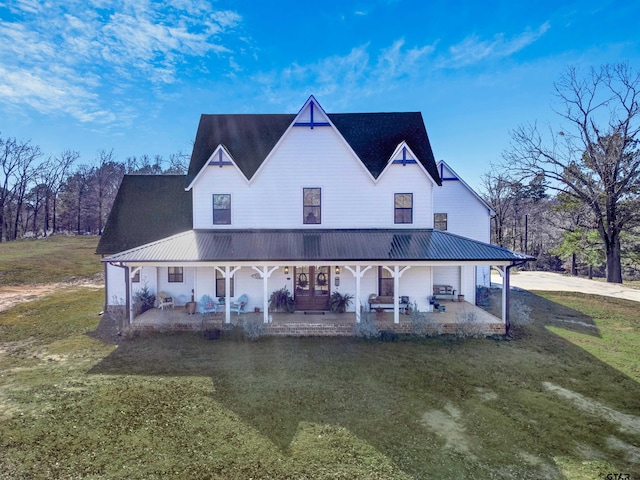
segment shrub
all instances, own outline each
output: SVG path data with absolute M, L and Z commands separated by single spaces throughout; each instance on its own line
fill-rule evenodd
M 156 300 L 156 296 L 151 293 L 147 285 L 145 283 L 140 289 L 135 292 L 134 297 L 134 303 L 137 314 L 141 314 L 153 308 Z
M 378 337 L 380 332 L 370 312 L 361 312 L 360 318 L 360 322 L 356 324 L 354 334 L 357 337 L 365 338 L 369 339 Z
M 419 310 L 415 301 L 410 310 L 410 320 L 412 327 L 412 334 L 420 337 L 435 336 L 442 334 L 442 326 L 439 322 L 435 322 L 436 318 L 434 313 L 418 311 Z

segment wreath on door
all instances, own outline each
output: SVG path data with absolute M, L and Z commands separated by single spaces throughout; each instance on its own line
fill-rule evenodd
M 327 275 L 322 272 L 320 272 L 319 274 L 318 272 L 316 279 L 316 283 L 321 286 L 325 286 L 327 284 L 327 280 L 326 276 Z
M 299 288 L 305 288 L 308 284 L 308 276 L 303 272 L 299 274 L 298 275 L 297 280 L 297 284 Z

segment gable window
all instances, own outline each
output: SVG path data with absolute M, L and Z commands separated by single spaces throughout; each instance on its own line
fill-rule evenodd
M 446 231 L 447 229 L 447 213 L 434 213 L 434 228 L 438 230 Z
M 321 224 L 321 188 L 303 188 L 303 224 Z
M 183 267 L 168 267 L 168 282 L 173 283 L 182 283 L 183 281 Z
M 218 225 L 231 224 L 231 194 L 213 194 L 213 224 Z
M 226 297 L 225 280 L 224 275 L 220 271 L 216 270 L 216 277 L 215 281 L 216 287 L 216 297 Z M 230 277 L 230 297 L 234 297 L 234 277 Z
M 399 224 L 408 224 L 412 223 L 413 209 L 413 193 L 396 193 L 394 199 L 394 223 Z
M 392 274 L 386 269 L 382 267 L 378 267 L 378 280 L 379 282 L 378 287 L 378 291 L 380 296 L 394 296 L 394 280 Z
M 140 283 L 140 269 L 138 269 L 132 278 L 132 283 Z

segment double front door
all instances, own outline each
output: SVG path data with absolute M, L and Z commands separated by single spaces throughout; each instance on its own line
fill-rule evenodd
M 329 310 L 330 282 L 330 267 L 326 266 L 305 266 L 303 267 L 295 267 L 294 274 L 295 306 L 296 310 Z

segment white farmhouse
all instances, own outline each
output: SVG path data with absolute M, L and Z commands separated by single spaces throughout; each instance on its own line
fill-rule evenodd
M 430 311 L 432 293 L 446 293 L 474 304 L 477 285 L 487 285 L 489 265 L 503 271 L 507 285 L 509 268 L 532 258 L 489 244 L 491 208 L 445 163 L 435 161 L 421 113 L 326 113 L 312 95 L 296 114 L 201 115 L 187 176 L 125 176 L 96 253 L 103 254 L 106 280 L 106 304 L 124 304 L 131 313 L 132 295 L 144 284 L 154 293 L 169 292 L 175 305 L 207 295 L 217 302 L 226 322 L 230 322 L 232 305 L 242 297 L 245 312 L 257 307 L 268 323 L 268 299 L 272 292 L 285 286 L 293 295 L 297 312 L 328 311 L 331 292 L 349 293 L 355 297 L 350 309 L 355 322 L 376 302 L 393 311 L 394 322 L 399 324 L 401 312 L 408 303 L 422 311 Z M 508 309 L 503 309 L 503 323 L 508 321 Z

